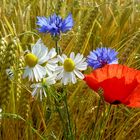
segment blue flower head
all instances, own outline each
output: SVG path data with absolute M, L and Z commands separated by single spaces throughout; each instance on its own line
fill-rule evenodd
M 73 21 L 72 14 L 70 14 L 64 19 L 63 19 L 58 15 L 54 14 L 49 17 L 48 18 L 44 17 L 37 17 L 38 22 L 37 20 L 36 24 L 41 27 L 37 29 L 39 30 L 38 31 L 42 33 L 49 33 L 53 36 L 59 36 L 61 32 L 63 33 L 67 31 L 71 30 L 71 29 L 73 26 Z
M 95 69 L 100 68 L 106 65 L 107 64 L 118 64 L 118 60 L 117 55 L 119 53 L 114 50 L 110 48 L 100 47 L 102 48 L 97 48 L 97 49 L 91 52 L 90 53 L 87 57 L 87 61 L 88 65 L 94 68 Z

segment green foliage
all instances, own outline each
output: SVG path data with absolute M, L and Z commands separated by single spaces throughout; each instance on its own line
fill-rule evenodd
M 102 44 L 109 47 L 114 48 L 119 52 L 120 63 L 121 63 L 140 69 L 140 39 L 139 41 L 140 33 L 140 2 L 133 0 L 87 0 L 39 0 L 1 0 L 0 3 L 0 79 L 0 108 L 2 108 L 2 118 L 0 115 L 0 140 L 59 140 L 63 139 L 72 140 L 136 140 L 140 138 L 140 109 L 131 109 L 121 105 L 119 106 L 111 106 L 101 101 L 99 96 L 87 87 L 84 82 L 80 81 L 75 85 L 70 85 L 64 89 L 59 84 L 50 91 L 48 91 L 47 99 L 45 99 L 41 102 L 31 97 L 31 90 L 26 80 L 22 81 L 23 68 L 24 64 L 23 57 L 24 56 L 23 51 L 30 47 L 40 36 L 46 45 L 51 48 L 54 47 L 54 43 L 49 35 L 40 35 L 36 30 L 36 16 L 48 16 L 55 12 L 64 17 L 71 12 L 74 19 L 74 26 L 73 30 L 61 36 L 60 43 L 61 48 L 64 53 L 69 54 L 71 51 L 84 53 L 85 57 L 89 52 Z M 12 67 L 14 71 L 14 79 L 12 82 L 6 74 L 6 69 Z M 57 93 L 55 93 L 55 89 L 57 89 Z

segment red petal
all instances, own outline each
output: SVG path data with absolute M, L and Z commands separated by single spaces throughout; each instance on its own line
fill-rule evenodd
M 127 104 L 128 102 L 127 106 L 134 107 L 140 107 L 140 85 L 138 85 L 130 95 L 131 96 L 127 96 L 129 97 L 126 99 Z
M 93 90 L 98 91 L 99 88 L 103 88 L 104 93 L 103 94 L 104 97 L 107 102 L 112 103 L 116 101 L 119 101 L 124 104 L 128 104 L 128 100 L 126 100 L 132 93 L 137 86 L 139 83 L 140 85 L 140 73 L 139 71 L 128 67 L 123 65 L 115 64 L 111 64 L 113 65 L 106 65 L 105 67 L 95 70 L 90 74 L 89 75 L 85 75 L 85 79 L 84 79 L 86 82 Z

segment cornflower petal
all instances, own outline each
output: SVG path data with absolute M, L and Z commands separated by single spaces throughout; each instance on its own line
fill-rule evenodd
M 73 21 L 72 14 L 70 14 L 62 21 L 61 30 L 63 32 L 67 32 L 65 31 L 71 30 L 71 29 L 73 26 Z

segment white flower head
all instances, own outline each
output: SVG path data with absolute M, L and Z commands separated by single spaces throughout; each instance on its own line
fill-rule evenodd
M 55 78 L 56 80 L 56 74 L 51 74 L 53 75 L 46 77 L 48 78 L 43 78 L 43 81 L 39 83 L 32 84 L 31 87 L 32 89 L 33 87 L 32 96 L 40 96 L 40 97 L 41 102 L 44 94 L 45 98 L 46 96 L 47 98 L 46 87 L 50 87 L 48 86 L 55 84 L 56 82 Z
M 76 56 L 74 53 L 75 52 L 71 52 L 69 59 L 65 54 L 62 54 L 62 56 L 58 55 L 58 59 L 62 64 L 61 66 L 57 66 L 56 69 L 56 73 L 58 74 L 56 79 L 59 80 L 61 79 L 61 81 L 64 85 L 68 85 L 67 84 L 72 82 L 74 85 L 77 81 L 76 76 L 81 79 L 84 79 L 84 76 L 80 71 L 86 70 L 87 69 L 87 65 L 86 58 L 84 58 L 82 54 L 78 53 Z
M 56 55 L 56 53 L 54 49 L 51 49 L 49 52 L 48 49 L 43 43 L 41 39 L 39 39 L 35 45 L 31 48 L 31 52 L 30 52 L 25 55 L 25 61 L 27 65 L 25 68 L 24 75 L 23 73 L 23 78 L 29 77 L 29 80 L 33 81 L 35 79 L 37 81 L 41 81 L 42 77 L 43 79 L 45 75 L 50 73 L 47 73 L 49 70 L 51 74 L 51 69 L 53 72 L 53 68 L 51 67 L 51 63 L 52 61 L 52 65 L 55 66 L 54 64 L 56 61 L 55 62 L 50 59 Z M 47 66 L 42 66 L 45 64 Z

